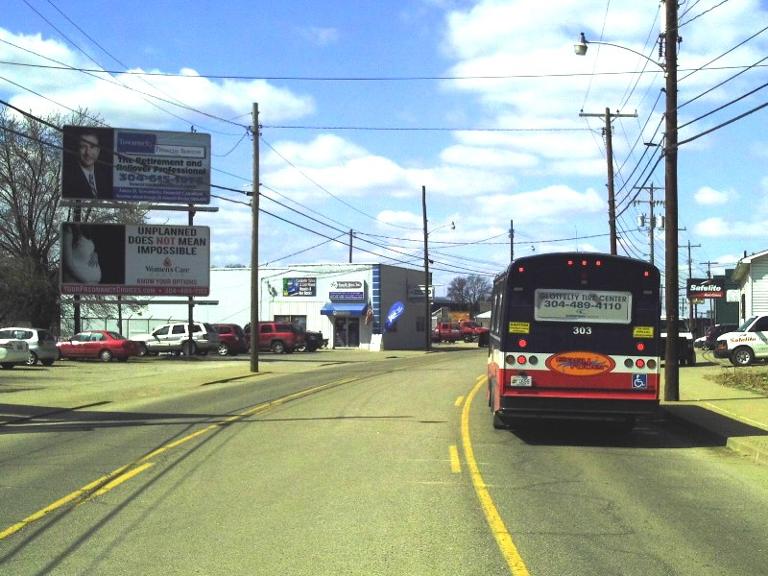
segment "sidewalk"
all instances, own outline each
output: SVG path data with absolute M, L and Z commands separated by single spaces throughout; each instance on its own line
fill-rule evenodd
M 744 454 L 759 463 L 768 464 L 768 395 L 718 384 L 712 377 L 724 371 L 737 371 L 765 370 L 761 365 L 745 368 L 736 368 L 728 364 L 720 364 L 709 354 L 697 351 L 699 362 L 696 366 L 681 368 L 679 386 L 680 402 L 662 402 L 662 409 L 671 416 L 686 421 L 719 437 L 725 446 Z

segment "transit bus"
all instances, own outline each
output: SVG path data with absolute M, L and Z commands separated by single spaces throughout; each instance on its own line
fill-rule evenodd
M 566 252 L 526 256 L 515 260 L 495 279 L 493 288 L 488 365 L 488 398 L 495 428 L 505 428 L 514 420 L 531 417 L 546 417 L 612 420 L 629 430 L 634 426 L 636 416 L 653 413 L 658 407 L 660 382 L 660 274 L 656 267 L 647 262 L 626 257 L 597 253 Z

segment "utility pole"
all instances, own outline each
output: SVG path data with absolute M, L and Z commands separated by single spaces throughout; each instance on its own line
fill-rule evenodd
M 664 17 L 663 43 L 665 60 L 664 71 L 666 76 L 665 95 L 665 218 L 665 305 L 667 328 L 667 335 L 665 351 L 665 378 L 664 401 L 679 401 L 678 318 L 679 314 L 678 303 L 678 209 L 677 164 L 678 133 L 677 118 L 677 83 L 678 0 L 662 0 L 662 13 Z
M 510 239 L 510 261 L 511 263 L 514 259 L 514 230 L 513 221 L 511 218 L 510 223 L 510 231 L 509 235 Z
M 695 323 L 696 317 L 696 312 L 695 305 L 692 298 L 689 301 L 689 328 L 691 332 L 694 332 Z M 687 244 L 688 256 L 688 278 L 691 279 L 692 277 L 692 264 L 691 249 L 701 247 L 701 245 L 692 245 L 689 239 Z
M 349 251 L 348 262 L 351 263 L 353 262 L 352 249 L 353 251 L 353 229 L 349 229 Z
M 422 200 L 423 222 L 424 254 L 424 272 L 425 276 L 424 281 L 425 305 L 425 351 L 428 352 L 431 350 L 431 316 L 430 293 L 429 259 L 428 254 L 428 224 L 426 202 L 426 187 L 422 185 Z
M 665 202 L 658 200 L 654 200 L 654 191 L 659 189 L 652 184 L 649 186 L 634 187 L 638 190 L 649 190 L 649 201 L 636 200 L 634 203 L 636 205 L 644 203 L 649 203 L 649 218 L 648 223 L 649 237 L 650 263 L 655 266 L 655 244 L 654 231 L 656 227 L 656 221 L 654 211 L 655 205 L 663 205 Z M 643 227 L 643 223 L 641 220 L 641 227 Z M 642 215 L 642 218 L 646 215 Z
M 716 323 L 715 313 L 714 313 L 716 309 L 714 303 L 714 299 L 709 298 L 709 302 L 710 306 L 709 315 L 710 324 L 713 325 Z M 707 266 L 707 278 L 710 279 L 712 278 L 711 271 L 711 266 L 720 264 L 717 262 L 708 261 L 699 263 Z
M 604 117 L 605 121 L 604 135 L 606 142 L 606 150 L 608 177 L 608 209 L 610 237 L 610 253 L 615 256 L 617 252 L 616 218 L 615 209 L 614 176 L 612 142 L 612 128 L 611 119 L 618 117 L 637 117 L 637 113 L 629 114 L 624 114 L 617 112 L 613 115 L 607 106 L 602 114 L 580 112 L 579 117 Z
M 251 197 L 252 219 L 251 266 L 251 318 L 250 335 L 251 340 L 250 361 L 250 372 L 259 372 L 259 275 L 258 271 L 259 263 L 258 251 L 259 247 L 259 195 L 260 191 L 259 168 L 259 140 L 260 132 L 258 103 L 254 103 L 252 113 L 253 160 L 252 187 Z

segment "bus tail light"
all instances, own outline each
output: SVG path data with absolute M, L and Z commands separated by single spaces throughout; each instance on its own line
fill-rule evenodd
M 526 339 L 522 338 L 518 340 L 518 346 L 521 348 L 526 348 L 528 344 Z
M 635 361 L 635 365 L 636 367 L 641 369 L 645 367 L 645 361 L 642 359 L 638 359 Z
M 523 355 L 519 355 L 517 358 L 517 363 L 521 365 L 525 365 L 527 362 L 527 360 L 525 356 Z
M 652 370 L 656 368 L 657 367 L 657 363 L 656 360 L 652 359 L 649 359 L 646 365 L 648 367 L 647 368 Z
M 508 365 L 514 365 L 516 360 L 515 361 L 515 356 L 511 354 L 510 354 L 505 357 L 505 363 Z

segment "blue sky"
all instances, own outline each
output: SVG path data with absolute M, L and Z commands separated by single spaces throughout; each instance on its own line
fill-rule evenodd
M 624 49 L 593 44 L 584 58 L 572 50 L 580 32 L 658 58 L 654 45 L 660 28 L 658 3 L 648 0 L 564 0 L 549 2 L 522 0 L 284 1 L 280 2 L 166 0 L 149 3 L 5 0 L 0 23 L 0 98 L 40 116 L 84 105 L 114 127 L 209 132 L 212 136 L 213 183 L 239 190 L 251 189 L 252 145 L 246 130 L 253 101 L 260 105 L 262 208 L 303 228 L 262 213 L 260 232 L 260 262 L 346 262 L 348 231 L 354 229 L 354 262 L 422 263 L 421 186 L 426 186 L 432 260 L 438 295 L 453 276 L 477 273 L 491 277 L 509 262 L 509 222 L 514 219 L 516 256 L 555 250 L 609 250 L 603 119 L 580 117 L 578 112 L 603 113 L 606 108 L 638 117 L 617 118 L 612 125 L 620 253 L 648 259 L 650 232 L 637 221 L 648 210 L 648 194 L 636 186 L 663 186 L 663 160 L 652 170 L 658 150 L 643 143 L 663 141 L 664 77 L 656 66 Z M 679 148 L 680 245 L 691 244 L 693 277 L 721 272 L 744 254 L 768 250 L 767 107 Z M 680 4 L 679 107 L 680 140 L 694 137 L 766 102 L 764 59 L 768 54 L 768 6 L 756 0 L 685 0 Z M 197 215 L 194 223 L 212 226 L 212 262 L 217 265 L 249 263 L 251 216 L 243 194 L 213 189 L 219 213 Z M 77 68 L 160 73 L 168 75 L 100 74 L 101 80 L 80 71 L 36 68 L 17 64 L 51 64 L 47 57 Z M 664 270 L 663 230 L 656 230 L 655 264 Z M 184 214 L 152 213 L 154 222 L 186 223 Z M 688 249 L 680 249 L 681 283 L 688 274 Z M 328 224 L 324 226 L 284 206 Z M 755 93 L 715 111 L 756 89 Z

